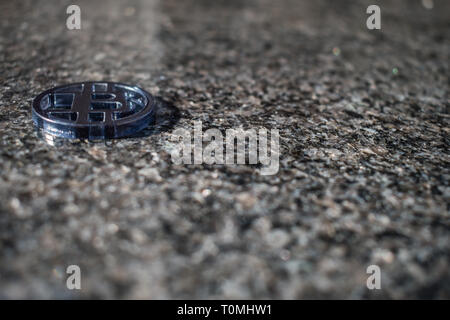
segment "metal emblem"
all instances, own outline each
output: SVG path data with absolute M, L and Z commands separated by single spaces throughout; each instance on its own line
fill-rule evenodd
M 147 127 L 154 118 L 155 108 L 155 100 L 153 96 L 139 87 L 120 83 L 108 82 L 83 82 L 53 88 L 43 92 L 34 99 L 32 107 L 33 120 L 36 126 L 50 134 L 66 138 L 77 138 L 96 139 L 117 138 L 131 135 Z

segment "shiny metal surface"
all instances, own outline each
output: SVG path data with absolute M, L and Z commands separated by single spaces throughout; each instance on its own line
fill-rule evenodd
M 124 137 L 135 133 L 147 127 L 153 118 L 155 102 L 153 96 L 139 87 L 120 83 L 108 82 L 82 82 L 56 87 L 43 92 L 34 99 L 32 107 L 33 119 L 36 126 L 45 132 L 59 137 L 70 138 L 102 139 Z

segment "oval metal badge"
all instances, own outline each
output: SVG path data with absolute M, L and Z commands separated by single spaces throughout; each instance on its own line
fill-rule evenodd
M 147 127 L 154 118 L 155 110 L 155 100 L 153 96 L 139 87 L 120 83 L 108 82 L 81 82 L 57 87 L 44 91 L 33 100 L 32 111 L 33 120 L 36 126 L 46 132 L 60 137 L 69 138 L 100 139 L 124 137 L 131 135 Z

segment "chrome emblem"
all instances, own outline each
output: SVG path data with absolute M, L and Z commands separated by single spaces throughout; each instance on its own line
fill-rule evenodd
M 32 109 L 33 121 L 37 127 L 52 135 L 69 138 L 101 139 L 122 137 L 131 135 L 145 128 L 150 124 L 154 117 L 156 103 L 153 96 L 139 87 L 120 83 L 108 82 L 83 82 L 53 88 L 39 94 L 33 101 Z

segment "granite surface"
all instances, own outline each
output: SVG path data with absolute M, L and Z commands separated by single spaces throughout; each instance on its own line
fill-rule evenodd
M 82 12 L 82 30 L 66 30 L 66 7 L 75 1 L 0 1 L 0 298 L 279 298 L 450 298 L 450 244 L 449 69 L 450 1 L 377 1 L 382 11 L 382 30 L 369 31 L 366 27 L 366 8 L 372 1 L 224 1 L 76 1 Z M 35 131 L 31 118 L 31 101 L 37 94 L 56 85 L 89 80 L 106 80 L 137 84 L 160 98 L 156 125 L 133 137 L 102 142 L 52 139 Z M 254 165 L 175 165 L 170 159 L 170 139 L 175 128 L 192 129 L 193 123 L 201 119 L 204 129 L 255 128 L 280 129 L 280 169 L 275 176 L 262 176 Z M 82 290 L 66 289 L 66 266 L 78 264 L 82 271 Z M 366 267 L 376 263 L 382 271 L 382 290 L 366 289 Z

